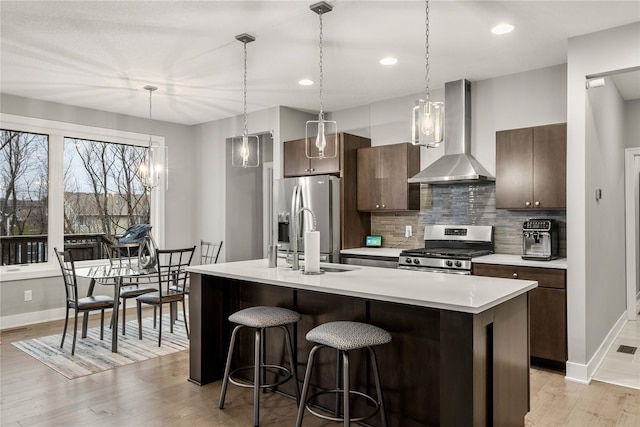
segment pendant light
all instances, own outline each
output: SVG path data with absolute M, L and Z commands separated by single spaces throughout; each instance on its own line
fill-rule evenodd
M 320 107 L 318 120 L 310 121 L 306 121 L 305 144 L 305 153 L 307 158 L 314 159 L 333 158 L 337 156 L 337 122 L 324 120 L 323 103 L 323 96 L 322 92 L 323 86 L 323 25 L 322 18 L 323 14 L 331 11 L 333 6 L 323 1 L 310 5 L 311 10 L 319 15 L 319 87 Z
M 152 142 L 152 126 L 153 122 L 152 115 L 152 93 L 158 89 L 156 86 L 146 85 L 143 89 L 149 91 L 149 137 L 147 151 L 145 161 L 139 166 L 139 171 L 143 187 L 148 191 L 150 191 L 158 186 L 160 182 L 160 174 L 164 169 L 166 172 L 166 162 L 167 158 L 166 151 L 166 147 L 154 146 Z
M 415 145 L 422 145 L 428 148 L 437 148 L 444 139 L 444 103 L 440 102 L 431 102 L 430 98 L 429 79 L 429 70 L 430 72 L 429 57 L 429 1 L 425 0 L 425 25 L 426 29 L 425 38 L 425 99 L 419 99 L 413 109 L 412 114 L 412 133 L 411 142 Z
M 232 138 L 232 166 L 245 168 L 252 167 L 258 167 L 260 155 L 259 148 L 259 137 L 256 135 L 249 135 L 247 129 L 247 43 L 253 42 L 257 38 L 250 34 L 244 33 L 236 36 L 237 40 L 243 43 L 244 47 L 244 75 L 243 79 L 244 87 L 244 111 L 243 109 L 244 118 L 243 131 L 242 136 L 237 136 Z

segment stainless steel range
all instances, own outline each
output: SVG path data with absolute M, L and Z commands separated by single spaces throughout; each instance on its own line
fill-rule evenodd
M 430 225 L 425 227 L 424 248 L 403 250 L 399 256 L 398 268 L 431 272 L 449 273 L 471 275 L 471 258 L 493 253 L 494 245 L 493 226 L 457 225 Z

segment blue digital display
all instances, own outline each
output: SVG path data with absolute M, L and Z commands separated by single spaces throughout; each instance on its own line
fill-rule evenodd
M 382 236 L 378 235 L 371 235 L 366 237 L 366 244 L 365 242 L 366 247 L 381 247 L 382 240 Z

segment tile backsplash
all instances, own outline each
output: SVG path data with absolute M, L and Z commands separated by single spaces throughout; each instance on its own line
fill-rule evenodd
M 372 213 L 372 234 L 382 235 L 384 247 L 413 248 L 423 246 L 424 226 L 436 224 L 477 225 L 494 225 L 495 253 L 520 255 L 522 244 L 522 222 L 532 217 L 556 219 L 559 227 L 559 257 L 566 257 L 566 211 L 517 211 L 496 209 L 495 182 L 482 183 L 439 185 L 421 185 L 420 194 L 420 211 L 380 213 Z M 404 238 L 406 225 L 412 225 L 413 235 L 408 238 Z

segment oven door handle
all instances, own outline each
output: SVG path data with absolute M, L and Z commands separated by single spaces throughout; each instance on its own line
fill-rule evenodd
M 416 267 L 412 266 L 398 265 L 397 269 L 410 270 L 419 271 L 429 273 L 443 273 L 452 274 L 467 275 L 471 275 L 471 271 L 467 270 L 443 269 L 439 268 L 425 267 Z

